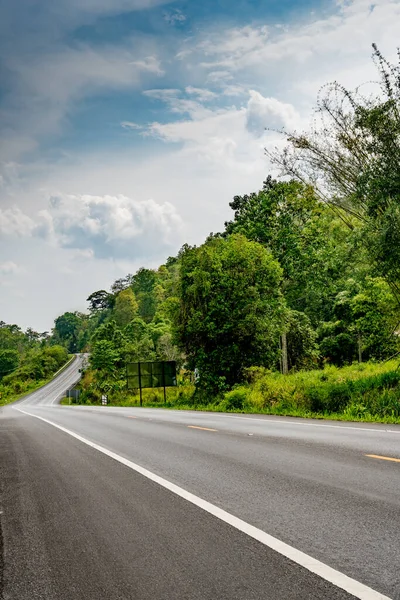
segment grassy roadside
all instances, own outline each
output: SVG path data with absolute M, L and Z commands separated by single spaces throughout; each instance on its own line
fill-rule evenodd
M 217 398 L 202 397 L 197 394 L 193 385 L 181 381 L 179 387 L 167 389 L 167 400 L 165 404 L 162 390 L 149 389 L 143 390 L 143 406 L 172 409 L 273 415 L 360 422 L 378 422 L 392 424 L 400 424 L 400 375 L 399 360 L 382 363 L 372 363 L 355 364 L 341 368 L 329 366 L 319 370 L 298 372 L 286 376 L 260 368 L 253 368 L 248 370 L 245 383 Z M 109 396 L 109 406 L 139 406 L 139 394 L 127 394 L 122 391 Z M 82 403 L 98 405 L 99 400 L 83 390 Z
M 6 395 L 4 393 L 0 393 L 0 407 L 4 406 L 21 399 L 34 392 L 52 381 L 54 377 L 60 373 L 70 365 L 76 357 L 73 354 L 64 365 L 57 371 L 47 378 L 39 380 L 33 380 L 25 382 L 25 388 L 23 393 L 17 393 Z

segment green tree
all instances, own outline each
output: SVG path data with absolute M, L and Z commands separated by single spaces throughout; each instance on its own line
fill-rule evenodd
M 136 300 L 134 292 L 130 287 L 118 293 L 115 303 L 115 307 L 113 313 L 116 322 L 119 327 L 124 327 L 133 319 L 137 316 L 138 310 L 138 304 Z
M 100 310 L 104 310 L 109 309 L 113 307 L 115 303 L 115 299 L 113 295 L 104 290 L 100 290 L 90 294 L 88 298 L 87 297 L 87 302 L 89 302 L 89 309 L 92 313 Z
M 118 279 L 112 284 L 111 289 L 112 293 L 115 295 L 131 286 L 133 277 L 130 273 L 123 278 Z
M 55 319 L 54 336 L 53 340 L 66 346 L 69 352 L 73 353 L 79 351 L 78 344 L 78 336 L 83 322 L 87 317 L 81 313 L 75 312 L 67 312 Z
M 286 324 L 287 330 L 288 369 L 292 370 L 309 369 L 314 368 L 318 365 L 319 351 L 317 341 L 317 333 L 313 327 L 310 320 L 306 314 L 293 310 L 288 313 Z
M 0 377 L 5 375 L 13 371 L 18 368 L 19 362 L 19 354 L 17 350 L 9 349 L 4 350 L 0 350 Z
M 243 235 L 233 235 L 225 239 L 214 239 L 198 248 L 185 248 L 181 256 L 180 283 L 180 302 L 175 317 L 175 334 L 178 342 L 188 359 L 189 368 L 199 370 L 199 387 L 215 393 L 242 380 L 244 368 L 254 365 L 272 365 L 277 361 L 279 352 L 278 347 L 279 334 L 283 326 L 286 310 L 280 290 L 282 271 L 279 265 L 269 252 L 258 243 L 249 241 Z
M 294 310 L 306 313 L 315 328 L 322 320 L 329 320 L 331 312 L 333 299 L 340 289 L 342 278 L 349 272 L 354 272 L 355 264 L 352 251 L 354 244 L 352 233 L 332 211 L 318 200 L 312 187 L 296 181 L 278 182 L 269 176 L 260 192 L 242 196 L 236 196 L 229 206 L 235 211 L 233 220 L 226 223 L 225 235 L 240 233 L 266 247 L 279 262 L 283 270 L 282 288 L 288 305 Z
M 135 317 L 124 329 L 124 335 L 126 339 L 126 343 L 124 347 L 124 354 L 127 360 L 132 362 L 141 361 L 151 361 L 156 359 L 155 347 L 148 324 L 144 320 L 139 317 Z
M 120 357 L 112 342 L 107 340 L 100 340 L 94 344 L 90 357 L 90 363 L 93 368 L 111 376 L 115 375 L 118 361 L 120 360 Z
M 348 279 L 345 285 L 335 298 L 333 320 L 322 324 L 319 329 L 319 343 L 321 355 L 331 362 L 339 366 L 356 360 L 385 359 L 397 352 L 399 342 L 396 334 L 397 318 L 397 306 L 388 284 L 383 278 L 376 278 L 368 277 L 362 282 L 352 279 Z
M 321 200 L 329 204 L 351 229 L 355 219 L 360 223 L 364 245 L 379 275 L 386 277 L 400 305 L 400 65 L 389 64 L 373 44 L 373 57 L 379 74 L 380 84 L 377 93 L 366 95 L 361 93 L 359 88 L 353 93 L 337 83 L 327 85 L 320 94 L 313 128 L 307 132 L 286 134 L 290 145 L 282 152 L 276 151 L 268 154 L 272 161 L 282 167 L 282 173 L 315 185 Z
M 139 307 L 139 314 L 146 322 L 150 322 L 155 316 L 157 305 L 157 297 L 155 288 L 157 284 L 158 275 L 154 270 L 144 268 L 140 268 L 132 278 L 132 287 L 137 299 Z

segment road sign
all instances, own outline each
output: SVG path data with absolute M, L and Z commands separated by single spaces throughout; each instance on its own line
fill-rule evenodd
M 127 363 L 127 385 L 128 389 L 140 389 L 140 405 L 142 405 L 142 388 L 153 388 L 164 387 L 164 401 L 166 401 L 166 387 L 177 386 L 176 369 L 176 361 L 155 361 L 153 362 L 145 362 Z

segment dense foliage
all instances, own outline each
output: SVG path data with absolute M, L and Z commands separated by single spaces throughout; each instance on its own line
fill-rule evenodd
M 385 59 L 375 45 L 373 45 L 373 58 L 377 68 L 379 80 L 377 88 L 370 94 L 364 93 L 362 87 L 353 92 L 336 83 L 325 86 L 319 98 L 314 125 L 310 131 L 301 133 L 293 132 L 288 135 L 289 145 L 283 153 L 279 151 L 270 153 L 273 162 L 280 165 L 284 174 L 313 186 L 319 198 L 340 214 L 350 228 L 356 219 L 361 229 L 365 247 L 379 274 L 385 277 L 400 303 L 400 75 L 400 52 L 398 52 L 399 62 L 396 66 Z
M 56 320 L 53 338 L 71 351 L 91 350 L 90 368 L 83 380 L 84 398 L 98 399 L 103 392 L 123 401 L 126 390 L 126 361 L 177 360 L 179 368 L 185 368 L 185 381 L 195 382 L 197 390 L 206 392 L 205 399 L 223 393 L 244 380 L 246 369 L 252 366 L 279 370 L 281 333 L 286 333 L 288 367 L 290 371 L 320 368 L 327 364 L 342 366 L 357 361 L 386 359 L 398 352 L 398 306 L 389 284 L 379 273 L 362 242 L 362 227 L 356 219 L 348 226 L 339 213 L 320 201 L 311 186 L 292 180 L 278 183 L 269 176 L 259 192 L 235 197 L 231 204 L 234 214 L 221 234 L 213 234 L 199 247 L 184 246 L 178 254 L 156 270 L 143 268 L 114 282 L 109 292 L 101 290 L 88 296 L 89 314 L 66 313 Z
M 279 351 L 278 340 L 285 323 L 286 309 L 280 286 L 282 271 L 278 263 L 262 245 L 248 240 L 242 235 L 232 235 L 225 239 L 214 238 L 200 248 L 187 248 L 181 257 L 179 297 L 179 307 L 176 314 L 176 338 L 185 351 L 188 367 L 199 371 L 198 386 L 215 393 L 226 389 L 242 379 L 244 368 L 253 365 L 277 365 Z
M 305 372 L 320 373 L 326 382 L 326 368 L 350 369 L 353 362 L 383 361 L 399 354 L 400 310 L 400 67 L 388 64 L 375 47 L 374 54 L 381 80 L 380 94 L 366 97 L 348 91 L 336 84 L 327 87 L 319 101 L 315 125 L 310 132 L 288 135 L 289 148 L 269 155 L 282 168 L 286 179 L 279 182 L 268 175 L 260 191 L 235 197 L 230 205 L 234 213 L 221 233 L 211 234 L 200 247 L 184 245 L 178 254 L 156 269 L 142 268 L 115 281 L 108 290 L 94 291 L 88 298 L 88 313 L 67 312 L 56 319 L 51 338 L 3 324 L 0 334 L 0 376 L 3 382 L 15 374 L 32 373 L 34 363 L 43 377 L 48 372 L 45 367 L 58 353 L 90 351 L 90 363 L 82 381 L 83 401 L 97 401 L 104 392 L 117 402 L 127 402 L 126 363 L 130 361 L 177 360 L 181 381 L 191 393 L 175 392 L 176 402 L 203 402 L 213 398 L 231 408 L 241 409 L 256 389 L 259 408 L 273 410 L 267 400 L 275 381 L 286 381 L 278 372 L 289 370 L 288 380 L 299 382 Z M 310 411 L 336 411 L 335 398 L 342 397 L 338 378 L 325 401 L 319 385 L 313 383 L 305 396 L 298 386 L 290 389 L 292 406 L 299 402 Z M 390 383 L 390 409 L 396 415 L 398 375 L 385 376 L 366 384 L 369 411 L 385 412 L 386 408 L 375 406 L 376 392 Z M 338 400 L 337 409 L 363 403 L 361 385 L 342 385 L 347 401 Z
M 17 325 L 0 322 L 0 405 L 17 395 L 29 391 L 47 379 L 65 364 L 68 358 L 68 352 L 66 348 L 52 343 L 50 336 L 46 333 L 41 334 L 29 329 L 24 333 Z

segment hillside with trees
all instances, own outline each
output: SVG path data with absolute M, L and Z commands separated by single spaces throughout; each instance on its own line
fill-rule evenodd
M 16 324 L 8 324 L 1 320 L 0 325 L 0 405 L 9 402 L 17 396 L 29 392 L 45 382 L 65 364 L 68 359 L 68 351 L 66 347 L 54 343 L 54 338 L 47 332 L 39 333 L 29 328 L 24 332 Z
M 98 402 L 104 392 L 112 402 L 123 404 L 136 401 L 126 384 L 126 362 L 166 360 L 177 360 L 180 389 L 173 391 L 176 404 L 216 406 L 220 408 L 296 412 L 296 397 L 301 411 L 328 412 L 345 409 L 352 402 L 364 407 L 370 393 L 369 415 L 400 417 L 397 362 L 385 362 L 399 355 L 400 303 L 400 66 L 389 64 L 375 47 L 373 55 L 380 78 L 380 94 L 366 97 L 348 91 L 337 84 L 325 87 L 320 97 L 314 126 L 308 133 L 285 133 L 288 143 L 287 149 L 268 153 L 274 165 L 281 167 L 283 180 L 268 176 L 258 191 L 234 198 L 230 204 L 233 214 L 222 232 L 211 234 L 200 247 L 186 245 L 157 269 L 142 268 L 114 282 L 109 290 L 97 290 L 89 295 L 87 313 L 67 312 L 57 318 L 50 338 L 19 332 L 5 325 L 0 329 L 0 366 L 3 383 L 26 372 L 29 365 L 59 353 L 91 352 L 89 366 L 82 379 L 82 402 Z M 315 394 L 325 395 L 319 382 L 330 380 L 333 399 L 341 383 L 340 368 L 344 374 L 343 402 L 322 405 L 312 399 Z M 387 409 L 370 408 L 387 391 Z M 366 387 L 353 382 L 366 379 Z M 305 384 L 308 372 L 311 392 Z M 283 397 L 290 410 L 281 404 Z

